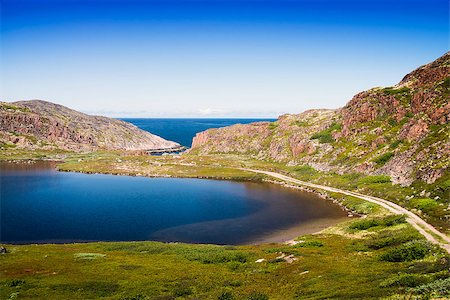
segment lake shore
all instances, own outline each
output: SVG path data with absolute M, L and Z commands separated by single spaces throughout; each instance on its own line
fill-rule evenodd
M 310 191 L 296 189 L 291 191 L 283 186 L 275 185 L 271 182 L 234 180 L 208 182 L 205 178 L 197 180 L 180 178 L 158 178 L 154 180 L 145 181 L 144 176 L 134 179 L 127 176 L 82 175 L 75 172 L 57 172 L 57 163 L 53 161 L 28 161 L 28 163 L 1 163 L 3 180 L 9 179 L 14 181 L 4 184 L 13 185 L 17 176 L 27 176 L 28 180 L 39 178 L 40 186 L 48 181 L 52 188 L 61 190 L 60 196 L 53 193 L 45 194 L 30 181 L 30 191 L 25 193 L 26 187 L 16 187 L 23 192 L 12 194 L 6 188 L 4 196 L 5 213 L 18 214 L 12 210 L 6 210 L 7 207 L 15 208 L 7 200 L 23 194 L 28 196 L 20 196 L 23 202 L 33 198 L 36 193 L 53 202 L 56 207 L 69 205 L 72 195 L 85 195 L 77 192 L 76 187 L 70 184 L 75 181 L 81 183 L 86 182 L 86 186 L 81 190 L 88 190 L 89 194 L 96 195 L 95 199 L 102 199 L 102 195 L 109 199 L 110 205 L 120 205 L 122 212 L 131 209 L 130 213 L 136 214 L 134 207 L 123 207 L 123 203 L 128 196 L 127 190 L 132 190 L 134 195 L 140 195 L 139 199 L 160 199 L 159 188 L 170 203 L 177 200 L 182 208 L 184 202 L 192 202 L 190 194 L 195 188 L 200 194 L 203 188 L 217 196 L 207 198 L 208 207 L 203 207 L 204 200 L 198 203 L 196 210 L 207 209 L 209 217 L 198 217 L 196 213 L 190 217 L 194 218 L 186 224 L 175 221 L 160 228 L 154 221 L 140 223 L 149 237 L 128 235 L 123 241 L 132 240 L 151 240 L 173 242 L 212 243 L 241 245 L 272 242 L 283 242 L 304 234 L 317 232 L 346 219 L 348 215 L 337 205 L 323 199 Z M 74 237 L 76 242 L 86 239 L 90 241 L 117 240 L 112 236 L 103 238 L 90 235 L 53 235 L 48 236 L 50 244 L 63 238 L 62 242 L 71 242 L 68 237 Z M 173 184 L 181 191 L 187 188 L 186 200 L 170 199 L 172 193 L 164 187 Z M 42 243 L 45 236 L 31 234 L 23 240 L 17 240 L 17 243 Z M 120 221 L 121 225 L 127 227 L 128 217 L 119 215 L 113 210 L 108 213 L 111 220 Z M 119 185 L 122 187 L 110 196 L 102 186 L 109 180 L 113 186 Z M 14 236 L 5 232 L 3 241 L 14 241 Z M 152 210 L 147 213 L 148 218 L 157 220 L 164 211 L 160 212 L 157 216 L 152 216 Z M 221 205 L 228 205 L 223 209 L 231 212 L 224 215 L 219 213 Z M 55 210 L 54 206 L 45 208 L 37 207 L 33 210 Z M 129 226 L 134 228 L 139 224 L 140 217 Z M 94 211 L 101 214 L 103 208 L 95 206 Z M 69 200 L 63 204 L 58 201 L 59 197 Z M 161 209 L 161 204 L 151 201 L 156 208 Z M 86 209 L 79 206 L 77 216 Z M 72 218 L 72 213 L 62 212 L 68 218 Z M 240 212 L 241 207 L 248 211 L 242 216 Z M 207 195 L 199 194 L 195 198 L 202 199 Z M 84 203 L 85 199 L 77 197 L 79 203 Z M 14 223 L 9 223 L 8 228 L 15 227 Z M 88 207 L 92 206 L 90 201 L 84 204 Z M 144 205 L 138 200 L 135 205 Z M 19 226 L 26 224 L 25 219 Z M 85 227 L 80 223 L 80 230 Z M 64 182 L 64 186 L 57 183 Z M 92 223 L 88 217 L 86 221 Z M 98 205 L 104 202 L 98 201 Z M 136 228 L 133 232 L 139 232 Z M 44 213 L 41 217 L 46 218 Z M 54 218 L 50 217 L 48 222 Z M 102 230 L 98 227 L 96 231 Z
M 176 282 L 185 282 L 190 294 L 199 297 L 220 297 L 222 290 L 207 291 L 201 288 L 210 284 L 230 289 L 236 297 L 248 297 L 254 290 L 259 290 L 272 299 L 289 299 L 295 297 L 298 290 L 308 291 L 322 298 L 338 297 L 351 298 L 365 297 L 369 294 L 377 298 L 395 295 L 405 295 L 406 291 L 388 283 L 410 272 L 411 262 L 387 262 L 380 259 L 397 248 L 412 243 L 423 243 L 424 239 L 406 222 L 389 226 L 383 220 L 390 217 L 385 210 L 373 204 L 344 195 L 314 191 L 341 203 L 350 210 L 367 216 L 366 219 L 344 217 L 344 221 L 314 234 L 307 234 L 292 240 L 297 234 L 295 227 L 287 234 L 279 233 L 268 237 L 263 243 L 243 246 L 219 246 L 196 244 L 145 242 L 92 242 L 77 244 L 4 245 L 7 253 L 0 256 L 0 264 L 4 274 L 0 284 L 5 295 L 20 292 L 22 296 L 36 295 L 50 299 L 63 298 L 93 298 L 101 295 L 119 299 L 141 294 L 154 296 L 175 297 L 180 293 L 180 285 L 167 285 L 165 276 L 169 276 Z M 238 169 L 236 165 L 229 166 L 228 160 L 185 157 L 154 157 L 126 156 L 116 153 L 103 152 L 94 154 L 72 154 L 65 156 L 48 155 L 44 159 L 59 159 L 58 169 L 62 171 L 156 177 L 160 176 L 254 181 L 258 182 L 267 181 L 290 188 L 302 188 Z M 440 264 L 447 255 L 432 245 L 423 259 L 436 266 L 433 270 L 441 270 Z M 440 271 L 417 270 L 413 277 L 426 283 L 442 277 Z M 372 249 L 372 243 L 383 240 L 386 245 Z M 367 228 L 361 225 L 367 220 L 378 225 Z M 247 166 L 255 167 L 252 161 L 239 161 Z M 146 274 L 156 274 L 151 278 L 141 275 L 144 270 Z M 224 280 L 237 283 L 232 285 L 224 284 Z M 155 283 L 153 288 L 148 287 L 149 280 Z M 158 271 L 161 267 L 165 270 L 163 275 Z M 386 234 L 394 236 L 386 241 Z M 117 281 L 120 277 L 127 281 Z M 356 279 L 358 288 L 354 288 Z M 341 280 L 335 281 L 337 275 Z M 78 296 L 73 293 L 74 288 Z

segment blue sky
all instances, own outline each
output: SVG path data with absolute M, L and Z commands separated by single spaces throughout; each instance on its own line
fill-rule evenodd
M 449 50 L 449 9 L 447 1 L 435 0 L 384 0 L 334 1 L 328 0 L 302 1 L 287 0 L 269 1 L 257 0 L 241 1 L 211 0 L 207 1 L 65 0 L 1 0 L 1 100 L 43 99 L 58 103 L 89 113 L 120 117 L 273 117 L 283 113 L 297 113 L 309 108 L 335 108 L 343 106 L 355 93 L 376 86 L 393 85 L 412 69 L 435 59 Z

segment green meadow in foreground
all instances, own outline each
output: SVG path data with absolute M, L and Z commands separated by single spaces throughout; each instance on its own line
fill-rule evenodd
M 327 298 L 350 299 L 425 299 L 450 297 L 450 257 L 444 251 L 429 243 L 400 216 L 391 215 L 378 205 L 357 198 L 336 193 L 328 194 L 355 212 L 367 215 L 363 218 L 351 219 L 317 234 L 298 237 L 296 243 L 238 246 L 194 245 L 178 243 L 140 242 L 103 242 L 79 244 L 5 245 L 8 253 L 0 255 L 0 299 L 92 299 L 96 298 L 115 299 L 322 299 Z M 251 167 L 282 172 L 300 179 L 363 192 L 369 194 L 385 193 L 387 198 L 401 204 L 406 196 L 415 195 L 414 189 L 392 185 L 388 179 L 382 176 L 341 175 L 320 173 L 310 168 L 285 166 L 243 158 L 236 160 L 234 156 L 191 156 L 187 155 L 163 157 L 128 156 L 118 152 L 101 152 L 86 154 L 78 154 L 63 152 L 36 152 L 31 155 L 11 151 L 1 159 L 34 158 L 59 159 L 65 163 L 58 165 L 59 170 L 92 173 L 105 173 L 148 176 L 200 177 L 245 180 L 263 180 L 264 176 L 237 169 L 235 167 Z M 418 197 L 413 204 L 421 208 L 421 216 L 445 228 L 445 224 L 435 215 L 440 207 Z M 440 187 L 433 186 L 426 192 L 441 193 Z
M 429 244 L 399 216 L 386 216 L 350 221 L 319 234 L 300 237 L 295 245 L 276 244 L 243 246 L 194 245 L 173 243 L 143 242 L 117 242 L 55 245 L 6 245 L 8 252 L 0 256 L 2 274 L 0 283 L 1 299 L 91 299 L 101 297 L 116 299 L 286 299 L 300 298 L 317 299 L 331 298 L 352 299 L 379 299 L 393 294 L 410 295 L 426 299 L 431 296 L 448 296 L 450 281 L 448 272 L 450 258 L 440 250 Z

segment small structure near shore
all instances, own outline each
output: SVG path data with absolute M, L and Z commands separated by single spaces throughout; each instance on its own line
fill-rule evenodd
M 162 148 L 146 150 L 145 152 L 149 155 L 162 155 L 166 153 L 168 154 L 171 153 L 179 153 L 184 151 L 188 148 L 184 146 L 176 146 L 178 147 L 166 148 Z

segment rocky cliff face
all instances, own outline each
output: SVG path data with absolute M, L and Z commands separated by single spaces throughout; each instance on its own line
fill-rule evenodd
M 197 134 L 193 141 L 192 153 L 206 154 L 217 153 L 236 153 L 247 154 L 259 159 L 268 159 L 292 165 L 309 165 L 320 170 L 342 173 L 359 172 L 369 174 L 385 174 L 391 176 L 393 182 L 407 185 L 418 179 L 431 183 L 449 172 L 450 158 L 450 52 L 435 61 L 419 68 L 405 76 L 396 86 L 385 88 L 376 88 L 356 94 L 341 110 L 312 110 L 300 114 L 282 116 L 274 123 L 258 123 L 246 125 L 238 125 L 217 129 L 213 129 Z
M 62 149 L 78 151 L 89 151 L 102 149 L 115 150 L 145 150 L 163 148 L 170 148 L 179 146 L 178 144 L 141 130 L 132 124 L 122 121 L 105 117 L 87 115 L 57 104 L 38 100 L 22 101 L 10 103 L 0 102 L 0 145 L 7 147 L 16 147 L 30 149 Z

